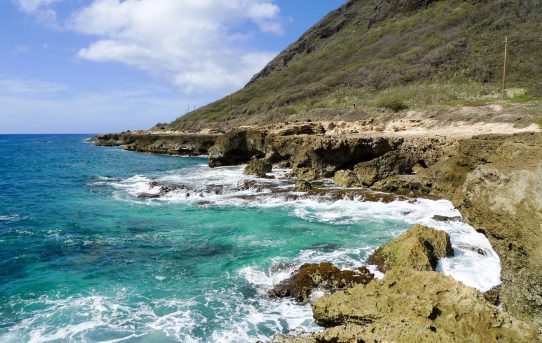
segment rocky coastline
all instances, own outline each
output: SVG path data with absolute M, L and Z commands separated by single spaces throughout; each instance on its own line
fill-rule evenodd
M 290 337 L 277 337 L 277 341 L 298 342 L 419 341 L 459 342 L 473 332 L 473 342 L 531 342 L 539 340 L 542 319 L 542 133 L 536 132 L 437 135 L 375 130 L 359 131 L 337 130 L 337 123 L 315 123 L 307 122 L 235 129 L 226 133 L 130 132 L 97 136 L 93 140 L 94 144 L 106 146 L 123 146 L 126 150 L 188 156 L 207 155 L 211 167 L 250 163 L 247 172 L 264 178 L 270 168 L 290 168 L 304 191 L 318 192 L 311 187 L 315 180 L 332 177 L 338 186 L 352 188 L 367 188 L 400 196 L 449 199 L 459 209 L 464 219 L 488 238 L 501 259 L 502 269 L 502 285 L 486 297 L 454 280 L 434 271 L 435 259 L 450 254 L 445 245 L 436 256 L 426 256 L 423 269 L 410 266 L 404 260 L 414 259 L 419 262 L 420 251 L 395 256 L 389 253 L 376 254 L 374 260 L 383 264 L 390 259 L 403 261 L 393 268 L 387 267 L 385 279 L 360 284 L 331 278 L 330 289 L 349 287 L 312 303 L 316 321 L 328 329 L 317 335 Z M 409 239 L 409 247 L 428 247 L 427 232 L 422 232 Z M 499 299 L 502 312 L 485 299 Z M 293 288 L 283 285 L 282 294 L 291 293 Z M 298 295 L 305 300 L 309 295 L 304 288 Z

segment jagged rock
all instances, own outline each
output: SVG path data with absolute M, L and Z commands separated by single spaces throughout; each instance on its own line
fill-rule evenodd
M 338 187 L 348 187 L 359 186 L 359 182 L 355 173 L 351 170 L 340 170 L 335 173 L 333 180 Z
M 139 132 L 123 132 L 125 133 L 99 135 L 93 138 L 92 142 L 99 146 L 122 146 L 127 150 L 142 152 L 147 152 L 163 154 L 178 155 L 195 156 L 207 154 L 208 149 L 215 144 L 219 135 L 207 134 L 185 134 L 179 133 L 175 134 L 159 133 L 148 134 Z
M 311 180 L 317 180 L 323 177 L 322 172 L 316 170 L 312 168 L 293 168 L 292 173 L 295 176 L 300 179 Z
M 345 270 L 341 270 L 329 262 L 324 262 L 319 264 L 305 264 L 300 267 L 298 271 L 293 274 L 292 277 L 282 282 L 269 291 L 270 297 L 290 297 L 299 302 L 307 302 L 310 298 L 311 293 L 315 290 L 319 289 L 324 290 L 335 290 L 347 288 L 359 284 L 366 284 L 373 280 L 374 276 L 366 267 L 360 267 L 357 271 Z
M 446 232 L 419 225 L 416 225 L 395 239 L 387 243 L 378 249 L 369 257 L 369 263 L 377 265 L 382 272 L 386 272 L 395 268 L 402 267 L 407 267 L 422 271 L 430 271 L 435 270 L 439 258 L 453 256 L 453 252 L 449 236 Z
M 382 156 L 366 162 L 361 162 L 355 166 L 354 171 L 360 183 L 365 186 L 371 186 L 377 182 L 386 178 L 396 175 L 412 173 L 412 168 L 415 163 L 411 156 L 395 151 L 390 151 Z
M 387 273 L 383 280 L 375 280 L 366 285 L 360 285 L 320 298 L 313 303 L 314 318 L 318 324 L 329 329 L 302 339 L 283 340 L 283 342 L 450 342 L 535 342 L 540 340 L 540 333 L 533 327 L 502 312 L 487 302 L 479 292 L 441 273 L 414 270 L 409 268 L 396 268 Z
M 456 216 L 452 217 L 439 215 L 434 215 L 432 218 L 433 220 L 441 222 L 460 222 L 464 219 L 460 216 Z
M 264 159 L 252 159 L 248 164 L 245 169 L 243 173 L 246 175 L 253 175 L 261 178 L 265 178 L 268 176 L 265 174 L 272 172 L 272 164 L 268 161 Z
M 312 190 L 312 185 L 309 181 L 301 179 L 300 179 L 296 181 L 296 183 L 294 189 L 297 192 L 308 192 Z
M 209 165 L 212 167 L 216 167 L 228 165 L 235 165 L 243 163 L 250 160 L 250 158 L 256 154 L 247 144 L 247 138 L 248 132 L 246 131 L 240 130 L 238 131 L 233 131 L 223 135 L 218 138 L 213 146 L 209 148 L 208 155 L 209 153 Z
M 502 285 L 499 285 L 494 287 L 488 291 L 484 292 L 483 295 L 486 300 L 493 305 L 497 306 L 500 305 L 500 294 L 502 289 Z

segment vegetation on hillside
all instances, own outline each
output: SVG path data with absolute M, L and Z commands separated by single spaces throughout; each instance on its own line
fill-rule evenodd
M 336 118 L 347 111 L 351 117 L 368 115 L 372 111 L 402 111 L 409 108 L 418 108 L 494 102 L 500 98 L 503 56 L 503 41 L 506 35 L 509 41 L 508 86 L 519 91 L 509 93 L 508 102 L 532 102 L 542 100 L 542 0 L 511 1 L 507 0 L 443 0 L 437 1 L 401 0 L 351 0 L 318 23 L 274 60 L 242 90 L 190 113 L 171 123 L 169 128 L 186 129 L 225 124 L 260 124 L 286 120 Z M 394 6 L 394 2 L 411 5 L 400 7 Z M 381 13 L 387 9 L 394 8 L 393 13 Z

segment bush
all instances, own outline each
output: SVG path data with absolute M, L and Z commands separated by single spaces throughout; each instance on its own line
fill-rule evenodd
M 400 112 L 400 111 L 408 109 L 409 107 L 402 99 L 396 96 L 385 96 L 376 100 L 375 105 L 375 106 L 379 108 L 388 109 L 394 112 Z

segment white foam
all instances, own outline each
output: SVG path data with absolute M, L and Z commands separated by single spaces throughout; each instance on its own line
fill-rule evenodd
M 0 222 L 4 221 L 7 222 L 12 222 L 19 221 L 21 219 L 19 215 L 17 214 L 13 215 L 0 215 Z
M 332 200 L 321 197 L 303 195 L 296 198 L 291 197 L 292 192 L 274 192 L 260 185 L 293 191 L 293 181 L 286 178 L 288 170 L 278 170 L 273 173 L 274 179 L 258 179 L 241 174 L 245 166 L 224 167 L 212 169 L 202 164 L 195 167 L 171 171 L 154 179 L 160 183 L 187 185 L 186 189 L 178 189 L 155 199 L 142 200 L 135 198 L 142 193 L 155 195 L 160 193 L 160 186 L 153 186 L 151 178 L 139 175 L 120 181 L 111 181 L 109 185 L 121 192 L 115 195 L 122 199 L 147 204 L 156 204 L 162 202 L 178 202 L 192 205 L 202 203 L 219 206 L 266 207 L 281 207 L 290 209 L 290 214 L 308 221 L 339 225 L 348 225 L 369 222 L 395 221 L 404 229 L 409 225 L 422 224 L 449 232 L 456 256 L 440 260 L 438 270 L 484 292 L 500 283 L 500 260 L 485 236 L 476 232 L 470 225 L 460 222 L 441 222 L 431 219 L 436 215 L 456 217 L 461 215 L 449 201 L 419 199 L 412 201 L 395 201 L 390 203 L 374 202 L 364 202 L 359 199 Z M 345 264 L 333 252 L 321 258 Z M 361 262 L 355 260 L 356 254 L 343 254 L 343 256 L 355 256 L 346 262 L 354 265 Z M 390 238 L 398 235 L 403 231 L 398 229 L 394 232 L 386 231 Z M 239 187 L 247 181 L 257 181 L 252 187 Z M 221 192 L 212 192 L 212 185 L 223 187 Z M 483 256 L 476 251 L 484 251 Z M 376 247 L 363 247 L 367 250 Z M 365 253 L 363 257 L 369 256 Z

